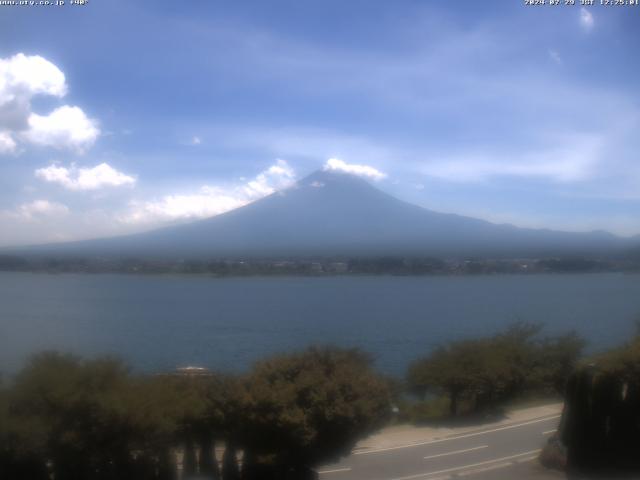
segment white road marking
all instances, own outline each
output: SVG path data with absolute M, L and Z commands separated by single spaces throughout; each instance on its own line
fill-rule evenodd
M 444 453 L 427 456 L 424 457 L 424 459 L 429 459 L 446 456 L 462 453 L 473 451 L 486 448 L 489 446 L 487 445 L 481 445 L 483 446 L 479 446 L 466 449 L 460 450 Z
M 524 463 L 532 461 L 538 458 L 538 454 L 533 456 L 521 459 L 516 460 L 516 463 Z
M 506 467 L 512 464 L 509 462 L 504 463 L 505 461 L 525 456 L 539 453 L 542 450 L 538 449 L 517 454 L 475 463 L 457 467 L 453 467 L 437 471 L 424 473 L 401 477 L 397 477 L 389 480 L 408 480 L 446 473 L 459 471 L 485 465 L 494 464 L 499 464 Z
M 542 435 L 547 435 L 553 433 L 557 431 L 557 429 L 551 429 L 553 430 L 549 430 L 542 432 Z
M 476 474 L 499 469 L 507 467 L 511 465 L 511 462 L 504 462 L 495 464 L 488 466 L 462 472 L 456 474 L 456 477 L 462 477 L 472 475 L 476 475 Z
M 319 475 L 326 474 L 334 473 L 351 471 L 351 470 L 350 466 L 349 468 L 342 468 L 327 470 L 319 471 L 317 472 Z
M 462 477 L 499 469 L 508 467 L 515 463 L 521 464 L 523 463 L 530 462 L 538 458 L 538 454 L 533 456 L 527 457 L 520 459 L 515 460 L 515 462 L 505 462 L 476 469 L 466 471 L 456 474 L 457 477 Z
M 517 424 L 500 427 L 488 430 L 439 439 L 391 447 L 382 448 L 356 452 L 353 452 L 352 455 L 360 455 L 376 453 L 414 447 L 439 443 L 449 441 L 472 437 L 500 431 L 547 421 L 558 418 L 562 415 L 555 415 L 553 416 L 547 417 Z

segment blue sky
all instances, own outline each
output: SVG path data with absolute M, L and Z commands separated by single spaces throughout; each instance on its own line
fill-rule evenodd
M 1 6 L 0 15 L 0 245 L 116 235 L 213 215 L 255 200 L 327 164 L 362 175 L 397 197 L 429 208 L 524 226 L 576 230 L 606 229 L 623 235 L 640 234 L 640 101 L 639 76 L 640 6 L 526 6 L 520 1 L 480 2 L 415 1 L 231 2 L 197 1 L 187 2 L 90 0 L 86 6 L 42 7 Z

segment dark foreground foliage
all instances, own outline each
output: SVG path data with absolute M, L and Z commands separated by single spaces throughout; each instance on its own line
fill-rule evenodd
M 336 459 L 348 453 L 357 440 L 382 424 L 390 412 L 389 386 L 372 371 L 368 357 L 357 351 L 334 348 L 312 348 L 300 353 L 276 357 L 260 362 L 247 377 L 230 377 L 218 374 L 193 375 L 133 376 L 118 359 L 87 360 L 55 353 L 37 355 L 11 384 L 0 389 L 0 478 L 8 480 L 128 480 L 167 480 L 176 478 L 176 466 L 179 454 L 185 476 L 197 474 L 205 478 L 231 480 L 317 478 L 312 468 L 320 462 Z
M 568 383 L 564 410 L 560 428 L 560 437 L 567 450 L 566 464 L 570 475 L 578 475 L 582 478 L 640 478 L 640 335 L 628 344 L 592 359 L 572 374 Z

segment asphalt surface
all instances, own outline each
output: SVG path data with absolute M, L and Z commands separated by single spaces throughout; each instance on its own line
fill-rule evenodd
M 320 480 L 444 480 L 468 477 L 474 480 L 496 480 L 501 479 L 536 480 L 564 478 L 558 474 L 540 467 L 537 461 L 538 455 L 547 438 L 555 431 L 559 421 L 559 414 L 543 417 L 506 425 L 487 426 L 470 432 L 415 443 L 384 448 L 357 451 L 336 464 L 328 465 L 318 469 Z

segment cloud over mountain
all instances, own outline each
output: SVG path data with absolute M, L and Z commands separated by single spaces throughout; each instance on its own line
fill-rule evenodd
M 292 185 L 295 180 L 295 173 L 285 160 L 278 160 L 275 164 L 258 174 L 255 178 L 233 186 L 218 186 L 204 185 L 195 192 L 169 194 L 157 199 L 145 201 L 135 200 L 131 202 L 129 211 L 119 216 L 122 222 L 130 224 L 147 224 L 186 219 L 205 218 L 220 214 L 245 205 L 250 202 L 268 195 Z
M 324 171 L 337 171 L 375 180 L 380 180 L 386 177 L 386 174 L 371 166 L 360 164 L 349 164 L 337 158 L 332 158 L 328 160 L 324 166 Z

